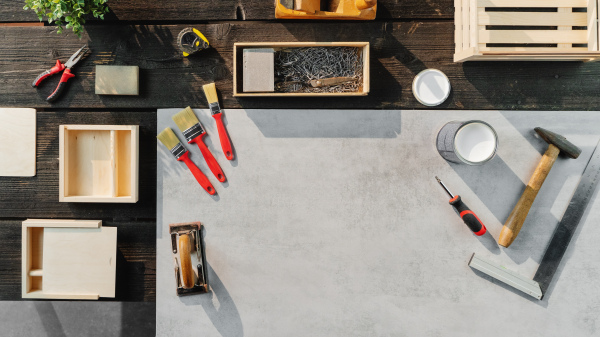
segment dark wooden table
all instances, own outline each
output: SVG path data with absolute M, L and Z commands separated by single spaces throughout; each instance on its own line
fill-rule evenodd
M 37 17 L 32 11 L 23 11 L 23 1 L 0 0 L 0 106 L 38 108 L 37 175 L 32 178 L 0 178 L 0 300 L 20 300 L 20 222 L 27 218 L 103 219 L 105 225 L 118 227 L 118 263 L 117 301 L 155 301 L 156 177 L 156 108 L 208 107 L 201 86 L 214 80 L 220 92 L 222 107 L 229 108 L 423 109 L 410 92 L 414 75 L 425 68 L 438 68 L 447 74 L 453 86 L 452 95 L 439 109 L 590 110 L 600 108 L 600 63 L 556 62 L 476 62 L 461 64 L 453 63 L 454 43 L 453 0 L 379 0 L 377 20 L 367 22 L 274 20 L 274 2 L 270 0 L 167 1 L 157 0 L 128 0 L 110 1 L 111 11 L 104 21 L 90 19 L 81 40 L 69 32 L 58 36 L 55 27 L 46 23 L 36 27 Z M 233 98 L 232 93 L 232 43 L 251 41 L 368 41 L 371 45 L 371 92 L 367 97 L 345 98 Z M 140 201 L 135 204 L 83 204 L 58 202 L 58 124 L 140 124 Z M 94 67 L 99 64 L 140 66 L 140 95 L 131 97 L 94 95 Z M 59 101 L 51 105 L 43 99 L 53 90 L 58 78 L 54 78 L 37 90 L 29 85 L 37 74 L 53 65 L 57 58 L 64 60 L 85 43 L 89 45 L 93 53 L 73 70 L 77 76 Z M 177 49 L 175 39 L 180 30 L 193 25 L 206 35 L 213 47 L 185 60 Z

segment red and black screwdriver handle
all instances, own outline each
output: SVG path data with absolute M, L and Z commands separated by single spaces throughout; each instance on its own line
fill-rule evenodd
M 460 195 L 456 195 L 448 202 L 452 205 L 458 213 L 466 225 L 473 231 L 475 235 L 480 236 L 486 233 L 486 227 L 477 216 L 476 214 L 471 211 L 461 199 Z

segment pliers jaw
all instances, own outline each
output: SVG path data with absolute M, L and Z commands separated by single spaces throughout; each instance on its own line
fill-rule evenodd
M 71 56 L 65 64 L 66 68 L 71 68 L 81 60 L 86 54 L 89 50 L 87 43 Z

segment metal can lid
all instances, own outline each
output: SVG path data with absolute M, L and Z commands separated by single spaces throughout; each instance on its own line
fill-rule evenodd
M 413 94 L 420 103 L 427 106 L 437 106 L 444 102 L 449 96 L 451 90 L 451 86 L 449 80 L 445 74 L 439 70 L 435 69 L 425 69 L 415 76 L 412 87 Z

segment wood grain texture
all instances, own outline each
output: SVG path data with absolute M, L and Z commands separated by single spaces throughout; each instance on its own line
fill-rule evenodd
M 116 293 L 114 299 L 100 299 L 100 300 L 123 301 L 155 301 L 156 291 L 156 264 L 155 260 L 156 250 L 156 221 L 122 222 L 116 222 L 109 220 L 103 220 L 103 227 L 117 227 L 117 248 Z M 0 300 L 21 300 L 21 224 L 24 219 L 18 220 L 0 220 L 0 272 L 2 276 L 0 280 Z
M 40 71 L 54 64 L 57 57 L 65 59 L 84 42 L 88 42 L 93 53 L 74 69 L 76 76 L 55 107 L 132 108 L 208 107 L 201 89 L 202 85 L 216 80 L 223 108 L 323 108 L 327 109 L 406 108 L 424 108 L 412 95 L 411 86 L 414 75 L 426 68 L 438 68 L 450 78 L 453 89 L 449 99 L 437 108 L 446 109 L 506 109 L 591 110 L 600 105 L 600 96 L 596 93 L 600 78 L 600 63 L 556 62 L 473 62 L 466 64 L 453 63 L 454 41 L 454 24 L 446 21 L 390 23 L 379 22 L 361 22 L 361 29 L 356 29 L 356 23 L 226 23 L 196 25 L 207 36 L 213 47 L 185 60 L 181 57 L 174 40 L 183 26 L 89 26 L 82 40 L 54 34 L 51 27 L 0 28 L 5 40 L 13 41 L 27 35 L 29 43 L 19 47 L 18 53 L 12 44 L 0 44 L 0 74 L 5 85 L 0 87 L 0 105 L 31 107 L 50 107 L 44 99 L 56 84 L 57 79 L 50 79 L 38 90 L 31 88 L 29 75 L 34 78 Z M 301 98 L 236 98 L 232 96 L 232 55 L 234 42 L 268 41 L 365 41 L 371 44 L 371 77 L 378 79 L 372 83 L 369 96 L 343 99 L 319 98 L 308 100 Z M 94 68 L 95 64 L 140 65 L 140 95 L 133 97 L 107 97 L 94 95 Z
M 208 1 L 178 0 L 171 1 L 153 0 L 144 1 L 142 6 L 139 0 L 116 0 L 109 2 L 110 13 L 104 17 L 106 21 L 120 20 L 125 21 L 148 21 L 152 20 L 169 21 L 194 20 L 198 21 L 231 20 L 274 20 L 275 0 L 230 0 Z M 451 18 L 453 14 L 452 0 L 430 0 L 426 1 L 418 0 L 378 0 L 377 5 L 377 18 L 381 19 L 400 18 Z M 0 0 L 0 22 L 35 22 L 40 21 L 32 10 L 23 10 L 24 1 L 15 0 Z
M 0 176 L 9 176 L 30 177 L 35 175 L 36 169 L 35 155 L 36 151 L 36 113 L 35 109 L 24 109 L 0 108 Z
M 41 112 L 37 112 L 37 176 L 29 178 L 0 177 L 0 217 L 23 218 L 61 218 L 84 219 L 113 219 L 120 220 L 143 219 L 154 219 L 156 215 L 155 195 L 156 185 L 156 153 L 155 149 L 156 139 L 156 115 L 152 112 Z M 127 204 L 59 203 L 59 151 L 58 132 L 61 124 L 99 124 L 140 125 L 139 132 L 140 145 L 139 150 L 139 201 L 132 206 Z

